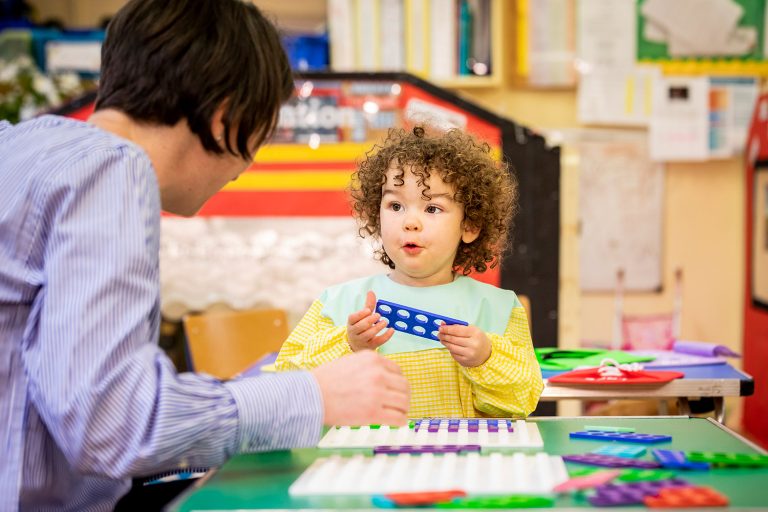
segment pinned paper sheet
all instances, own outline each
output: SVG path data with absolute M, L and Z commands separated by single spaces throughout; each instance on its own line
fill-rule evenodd
M 709 56 L 742 55 L 750 52 L 757 44 L 757 29 L 753 27 L 736 27 L 745 10 L 740 5 L 732 0 L 676 0 L 672 2 L 665 0 L 648 0 L 641 6 L 641 14 L 647 19 L 643 33 L 646 39 L 657 42 L 667 42 L 669 55 L 674 57 L 695 56 Z
M 705 77 L 664 77 L 655 81 L 654 88 L 652 113 L 649 128 L 649 147 L 651 160 L 658 161 L 706 160 L 709 156 L 709 80 Z

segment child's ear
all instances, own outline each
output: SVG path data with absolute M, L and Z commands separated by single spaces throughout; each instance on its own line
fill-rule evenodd
M 461 240 L 466 244 L 469 244 L 475 241 L 478 237 L 480 233 L 480 228 L 466 225 L 464 225 L 463 228 Z

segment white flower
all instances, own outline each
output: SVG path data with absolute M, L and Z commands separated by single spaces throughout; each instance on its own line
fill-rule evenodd
M 38 111 L 38 107 L 34 103 L 32 99 L 28 98 L 23 104 L 20 110 L 19 115 L 20 120 L 26 120 L 31 118 L 35 116 Z
M 10 82 L 14 81 L 19 72 L 19 65 L 15 62 L 8 62 L 0 60 L 0 82 Z
M 57 83 L 61 92 L 66 95 L 70 95 L 79 92 L 81 89 L 81 84 L 79 76 L 75 73 L 67 72 L 69 73 L 63 73 L 57 76 Z

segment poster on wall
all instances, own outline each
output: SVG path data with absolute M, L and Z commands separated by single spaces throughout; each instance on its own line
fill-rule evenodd
M 755 169 L 754 176 L 753 236 L 752 259 L 752 298 L 755 305 L 768 309 L 768 162 L 758 162 Z
M 768 64 L 765 60 L 765 0 L 677 0 L 673 3 L 666 0 L 637 0 L 637 59 L 641 62 L 660 64 L 667 73 L 728 74 L 764 74 L 768 69 Z

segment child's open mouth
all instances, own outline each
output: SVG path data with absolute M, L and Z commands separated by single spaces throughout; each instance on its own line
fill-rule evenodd
M 422 247 L 416 244 L 410 243 L 408 243 L 403 246 L 403 250 L 408 254 L 417 254 L 422 251 Z

